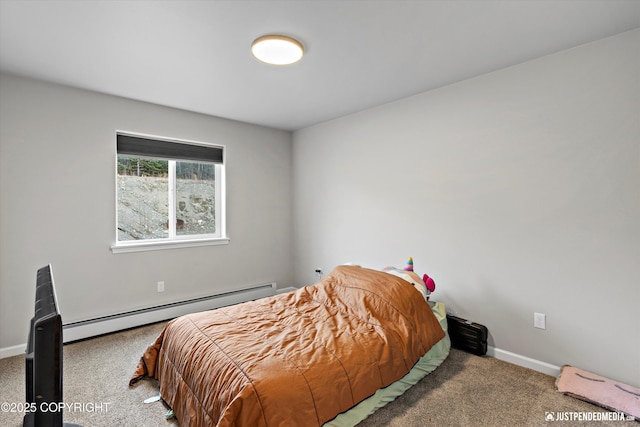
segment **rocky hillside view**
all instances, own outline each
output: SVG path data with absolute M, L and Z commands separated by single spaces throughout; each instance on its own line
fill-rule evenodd
M 168 237 L 168 177 L 153 177 L 118 175 L 118 241 L 164 238 Z M 176 183 L 177 190 L 176 229 L 177 235 L 207 234 L 215 232 L 215 205 L 214 182 L 210 180 L 184 179 L 178 179 Z

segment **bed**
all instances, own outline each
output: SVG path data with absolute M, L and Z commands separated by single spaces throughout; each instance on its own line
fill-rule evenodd
M 180 426 L 210 426 L 353 425 L 402 392 L 436 367 L 448 355 L 449 345 L 443 304 L 429 302 L 407 281 L 387 273 L 354 266 L 339 266 L 315 284 L 292 292 L 237 305 L 180 317 L 169 322 L 153 344 L 145 351 L 130 381 L 130 386 L 146 376 L 158 379 L 162 398 L 173 410 Z

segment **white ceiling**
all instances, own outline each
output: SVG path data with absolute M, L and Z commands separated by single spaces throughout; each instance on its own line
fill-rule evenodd
M 640 27 L 640 0 L 482 0 L 368 1 L 364 0 L 266 1 L 169 0 L 159 1 L 0 0 L 0 67 L 2 71 L 207 114 L 289 130 L 293 130 L 473 77 L 635 28 Z M 297 37 L 305 46 L 306 54 L 300 63 L 286 67 L 269 66 L 255 60 L 250 53 L 251 40 L 268 33 L 281 33 Z

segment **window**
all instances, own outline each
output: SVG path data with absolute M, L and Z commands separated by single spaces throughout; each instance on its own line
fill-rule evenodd
M 117 133 L 117 161 L 116 186 L 117 190 L 116 243 L 112 248 L 115 253 L 136 250 L 160 249 L 169 247 L 227 243 L 224 219 L 224 148 L 219 146 Z

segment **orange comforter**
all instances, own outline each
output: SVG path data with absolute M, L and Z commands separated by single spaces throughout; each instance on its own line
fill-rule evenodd
M 420 357 L 445 335 L 422 295 L 405 281 L 389 274 L 354 266 L 339 266 L 317 283 L 294 292 L 237 305 L 184 316 L 171 321 L 142 357 L 131 380 L 131 386 L 145 375 L 159 379 L 161 396 L 173 410 L 181 426 L 319 426 L 405 375 Z

